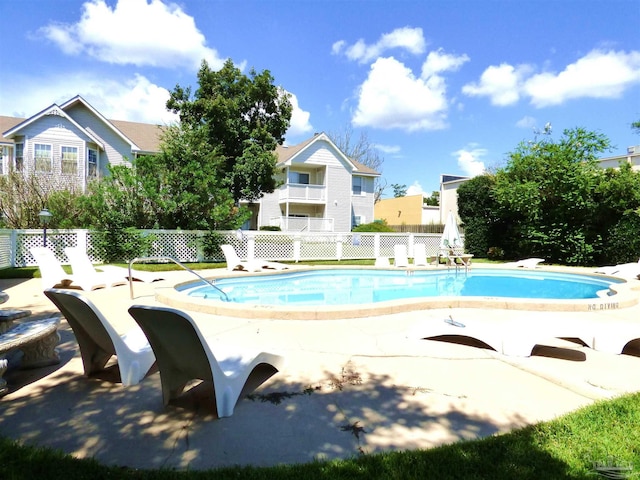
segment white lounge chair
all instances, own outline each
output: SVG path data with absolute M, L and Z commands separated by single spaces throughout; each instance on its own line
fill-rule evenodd
M 561 322 L 549 327 L 541 326 L 531 322 L 525 326 L 521 323 L 510 327 L 500 323 L 491 323 L 480 322 L 473 319 L 455 319 L 450 317 L 443 319 L 429 319 L 418 323 L 411 327 L 408 334 L 409 339 L 436 339 L 440 337 L 455 337 L 475 339 L 490 347 L 499 353 L 509 356 L 515 356 L 526 357 L 530 356 L 535 346 L 540 344 L 544 345 L 550 338 L 577 338 L 592 349 L 594 345 L 594 335 L 590 329 L 570 322 L 565 324 Z
M 244 261 L 240 259 L 232 245 L 226 244 L 220 246 L 225 258 L 227 265 L 227 270 L 234 271 L 238 270 L 256 272 L 264 270 L 262 269 L 273 270 L 280 270 L 289 269 L 288 265 L 282 263 L 269 261 L 261 259 L 257 259 Z
M 389 259 L 388 257 L 377 257 L 374 265 L 376 267 L 388 267 L 390 266 Z
M 394 266 L 399 267 L 408 267 L 409 265 L 407 250 L 406 246 L 402 244 L 395 244 L 394 247 Z
M 42 286 L 43 290 L 57 286 L 65 288 L 79 287 L 85 290 L 92 290 L 106 287 L 106 283 L 101 279 L 93 275 L 86 276 L 66 273 L 52 251 L 45 247 L 33 247 L 29 250 L 36 261 L 39 268 L 42 281 Z
M 125 284 L 129 277 L 129 269 L 124 267 L 105 265 L 100 266 L 96 269 L 84 250 L 78 247 L 66 247 L 65 252 L 70 261 L 73 272 L 89 276 L 94 275 L 105 278 L 105 282 L 112 286 Z M 132 280 L 150 283 L 164 279 L 163 275 L 153 272 L 140 271 L 132 269 L 131 274 Z
M 210 384 L 215 395 L 216 410 L 219 417 L 227 417 L 233 414 L 235 406 L 241 395 L 249 393 L 281 369 L 285 359 L 281 356 L 264 352 L 258 353 L 239 348 L 232 348 L 227 345 L 213 346 L 206 340 L 192 318 L 184 312 L 169 308 L 135 305 L 129 308 L 130 313 L 145 333 L 155 353 L 161 378 L 164 406 L 180 395 L 189 381 L 199 379 Z
M 65 253 L 70 263 L 73 274 L 77 277 L 91 279 L 97 283 L 105 283 L 108 287 L 122 285 L 127 283 L 126 277 L 118 273 L 100 272 L 96 270 L 84 250 L 77 247 L 65 247 Z
M 627 279 L 636 279 L 640 278 L 640 258 L 638 262 L 634 262 L 622 264 L 620 264 L 613 266 L 606 266 L 600 267 L 594 271 L 596 273 L 614 276 L 616 276 Z
M 413 250 L 414 266 L 427 266 L 428 264 L 426 256 L 426 249 L 424 244 L 419 243 L 414 245 Z
M 521 260 L 514 262 L 509 262 L 504 264 L 503 266 L 509 267 L 532 268 L 537 268 L 538 264 L 545 261 L 545 259 L 539 258 L 529 258 Z
M 119 335 L 110 323 L 91 301 L 78 291 L 53 289 L 47 289 L 44 293 L 57 307 L 64 316 L 71 327 L 78 343 L 83 363 L 85 375 L 90 375 L 103 370 L 105 366 L 112 356 L 116 355 L 122 383 L 125 386 L 138 384 L 145 376 L 155 362 L 155 356 L 143 332 L 137 325 L 124 335 Z

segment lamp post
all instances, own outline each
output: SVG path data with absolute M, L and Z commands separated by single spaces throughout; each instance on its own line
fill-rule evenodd
M 43 226 L 43 246 L 46 247 L 47 245 L 47 226 L 49 223 L 53 215 L 45 208 L 40 211 L 38 215 L 41 222 Z

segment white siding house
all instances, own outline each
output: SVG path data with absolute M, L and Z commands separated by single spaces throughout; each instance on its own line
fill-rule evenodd
M 254 215 L 246 227 L 254 229 L 266 226 L 277 226 L 286 231 L 304 231 L 349 232 L 356 224 L 373 222 L 374 194 L 374 180 L 380 174 L 346 157 L 324 133 L 314 135 L 311 139 L 294 146 L 279 146 L 276 151 L 281 177 L 282 185 L 273 192 L 251 205 Z
M 0 160 L 0 174 L 6 174 L 11 170 L 22 171 L 26 174 L 49 175 L 53 181 L 53 185 L 68 188 L 79 188 L 84 191 L 88 181 L 108 174 L 108 165 L 130 164 L 131 160 L 140 154 L 157 152 L 162 126 L 129 122 L 120 122 L 106 119 L 79 95 L 62 104 L 53 104 L 30 118 L 0 117 L 2 158 Z M 136 144 L 139 137 L 150 149 L 146 149 Z
M 79 95 L 62 104 L 53 104 L 30 118 L 0 117 L 0 176 L 12 171 L 49 176 L 56 188 L 78 188 L 85 192 L 88 181 L 108 175 L 108 166 L 127 165 L 139 155 L 158 153 L 163 126 L 107 119 Z M 305 231 L 349 232 L 355 224 L 373 222 L 374 182 L 379 173 L 346 157 L 325 134 L 321 133 L 295 146 L 279 146 L 277 150 L 279 178 L 281 186 L 254 203 L 244 203 L 252 210 L 252 217 L 245 227 L 254 230 L 264 226 L 279 226 L 282 230 Z

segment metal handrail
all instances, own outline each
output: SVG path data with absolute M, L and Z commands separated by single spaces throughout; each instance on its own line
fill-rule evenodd
M 152 261 L 169 260 L 179 266 L 186 271 L 192 273 L 201 280 L 220 292 L 224 297 L 225 301 L 229 302 L 230 300 L 227 294 L 213 283 L 179 261 L 172 257 L 166 256 L 156 256 L 152 257 L 138 257 L 131 260 L 128 265 L 129 282 L 130 290 L 130 296 L 133 301 L 134 296 L 133 293 L 133 287 L 132 266 L 135 262 L 142 261 Z

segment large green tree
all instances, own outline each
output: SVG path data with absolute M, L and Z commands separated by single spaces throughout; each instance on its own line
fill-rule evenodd
M 273 78 L 268 70 L 258 73 L 252 69 L 247 77 L 228 59 L 219 71 L 213 71 L 204 60 L 198 73 L 198 89 L 191 96 L 191 88 L 175 87 L 167 103 L 167 108 L 180 116 L 179 128 L 166 139 L 168 144 L 177 139 L 178 144 L 185 130 L 187 137 L 194 135 L 198 138 L 199 149 L 208 148 L 208 162 L 213 163 L 216 168 L 205 173 L 216 177 L 215 183 L 231 192 L 232 199 L 236 202 L 242 199 L 252 201 L 274 190 L 276 186 L 275 174 L 276 164 L 275 147 L 284 142 L 284 135 L 290 124 L 292 109 L 288 94 L 281 88 L 274 85 Z M 190 170 L 183 170 L 181 175 L 190 175 Z M 167 153 L 176 154 L 175 150 L 170 147 Z
M 498 215 L 498 205 L 494 197 L 495 175 L 484 174 L 473 178 L 461 184 L 457 191 L 458 199 L 458 213 L 463 223 L 465 231 L 465 251 L 479 257 L 484 257 L 488 255 L 491 248 L 503 251 L 504 245 L 503 239 L 507 227 Z M 495 255 L 499 258 L 503 255 Z
M 540 256 L 549 260 L 570 264 L 591 264 L 602 244 L 601 231 L 597 223 L 599 205 L 596 200 L 595 191 L 600 183 L 603 172 L 596 164 L 597 156 L 610 148 L 609 141 L 604 135 L 579 128 L 564 131 L 559 141 L 553 141 L 549 135 L 532 142 L 521 142 L 510 155 L 506 167 L 497 172 L 494 193 L 500 209 L 500 216 L 513 226 L 507 241 L 512 252 L 518 252 L 519 256 Z

